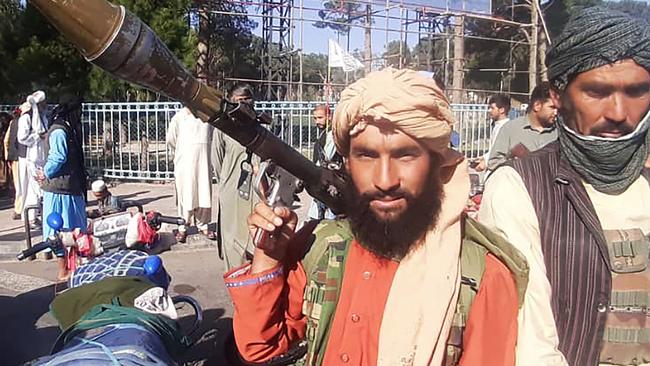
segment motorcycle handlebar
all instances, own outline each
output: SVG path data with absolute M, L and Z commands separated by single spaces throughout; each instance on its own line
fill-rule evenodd
M 163 223 L 165 223 L 175 225 L 185 225 L 186 223 L 184 219 L 178 217 L 168 216 L 162 215 L 156 212 L 150 220 L 150 223 L 155 226 L 157 226 Z
M 31 257 L 40 252 L 44 250 L 49 248 L 53 249 L 58 244 L 58 240 L 54 239 L 47 239 L 47 240 L 35 245 L 30 248 L 23 251 L 16 256 L 17 260 L 21 261 L 27 258 Z

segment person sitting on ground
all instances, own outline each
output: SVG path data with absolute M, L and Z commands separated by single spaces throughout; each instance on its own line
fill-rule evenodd
M 103 216 L 126 211 L 126 206 L 122 200 L 118 197 L 113 195 L 108 189 L 106 183 L 102 180 L 96 180 L 91 185 L 91 191 L 97 202 L 98 209 L 89 210 L 88 215 L 89 218 L 94 219 Z

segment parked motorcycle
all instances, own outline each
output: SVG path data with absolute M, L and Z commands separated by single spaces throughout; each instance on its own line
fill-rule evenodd
M 188 296 L 170 296 L 167 291 L 171 280 L 160 257 L 145 252 L 155 241 L 156 233 L 162 223 L 182 224 L 184 220 L 152 213 L 131 215 L 131 221 L 125 225 L 111 226 L 135 230 L 124 234 L 122 243 L 116 246 L 114 241 L 104 239 L 95 241 L 91 234 L 75 236 L 73 232 L 61 232 L 62 221 L 56 212 L 46 219 L 55 230 L 56 234 L 18 255 L 20 261 L 48 248 L 57 253 L 67 250 L 79 250 L 86 246 L 90 247 L 90 260 L 73 271 L 68 283 L 68 289 L 57 295 L 50 305 L 50 312 L 58 322 L 62 332 L 55 342 L 50 355 L 31 361 L 27 365 L 83 366 L 126 365 L 173 365 L 193 344 L 202 319 L 202 309 L 196 300 Z M 193 310 L 194 321 L 190 331 L 184 331 L 179 325 L 177 307 L 187 305 Z M 111 238 L 121 237 L 112 234 Z M 114 229 L 111 234 L 118 233 Z

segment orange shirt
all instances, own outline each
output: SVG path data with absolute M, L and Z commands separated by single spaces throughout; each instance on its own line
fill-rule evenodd
M 379 332 L 385 306 L 392 281 L 398 266 L 398 262 L 377 257 L 354 241 L 348 252 L 341 291 L 327 345 L 323 365 L 373 365 L 377 363 Z
M 303 296 L 307 278 L 300 263 L 288 264 L 256 275 L 249 275 L 247 266 L 228 272 L 224 278 L 234 304 L 233 328 L 238 349 L 243 358 L 250 362 L 263 362 L 284 353 L 295 343 L 304 338 L 306 321 L 302 313 Z M 398 263 L 376 257 L 353 241 L 346 262 L 342 287 L 322 365 L 375 365 L 377 360 L 379 333 L 383 312 L 390 288 Z M 487 255 L 486 266 L 479 291 L 472 305 L 464 335 L 464 351 L 460 365 L 514 366 L 517 318 L 517 295 L 514 281 L 507 268 L 493 256 Z

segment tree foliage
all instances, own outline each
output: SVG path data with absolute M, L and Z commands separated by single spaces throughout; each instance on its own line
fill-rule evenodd
M 391 66 L 396 68 L 403 67 L 412 67 L 412 57 L 411 52 L 406 42 L 397 40 L 393 40 L 388 43 L 386 47 L 386 51 L 384 52 L 383 56 L 385 60 L 386 66 Z
M 0 82 L 4 86 L 0 91 L 0 99 L 12 102 L 24 101 L 26 95 L 37 89 L 45 89 L 47 94 L 55 98 L 61 94 L 78 92 L 87 88 L 87 79 L 82 76 L 87 74 L 90 67 L 73 47 L 51 26 L 45 21 L 37 10 L 30 6 L 23 8 L 18 1 L 9 1 L 2 4 L 0 46 L 3 65 L 0 75 Z
M 196 36 L 189 26 L 188 12 L 190 0 L 159 1 L 153 0 L 117 0 L 113 3 L 122 5 L 131 11 L 144 22 L 149 25 L 152 29 L 179 59 L 189 68 L 193 67 L 196 56 Z M 87 99 L 95 101 L 113 101 L 117 100 L 132 101 L 146 101 L 158 98 L 159 96 L 142 88 L 117 79 L 94 65 L 88 75 Z
M 340 34 L 345 34 L 349 33 L 352 24 L 363 24 L 364 22 L 363 14 L 365 14 L 365 7 L 360 3 L 338 0 L 331 0 L 323 2 L 323 9 L 318 11 L 318 15 L 322 20 L 314 23 L 313 25 L 318 28 L 329 28 Z
M 215 87 L 227 87 L 230 83 L 223 83 L 224 78 L 256 79 L 260 77 L 259 66 L 261 62 L 260 58 L 263 46 L 260 38 L 253 35 L 252 31 L 258 24 L 242 14 L 247 11 L 243 6 L 230 1 L 222 0 L 205 1 L 203 5 L 209 14 L 207 27 L 209 36 L 208 69 L 208 82 Z M 224 15 L 225 11 L 236 15 Z
M 0 72 L 0 83 L 5 86 L 0 91 L 0 99 L 4 102 L 21 102 L 28 93 L 38 89 L 43 89 L 51 100 L 57 100 L 60 96 L 71 93 L 82 95 L 88 100 L 98 101 L 109 100 L 149 100 L 157 96 L 133 85 L 120 81 L 84 60 L 80 53 L 51 26 L 35 8 L 28 3 L 23 7 L 19 1 L 10 0 L 2 3 L 0 19 L 0 55 L 4 66 Z M 118 0 L 113 2 L 123 5 L 139 17 L 152 28 L 178 57 L 188 66 L 194 64 L 195 37 L 189 26 L 187 18 L 190 0 L 163 1 L 159 0 Z
M 55 30 L 33 7 L 21 0 L 1 0 L 0 8 L 0 101 L 4 103 L 21 102 L 32 90 L 41 89 L 46 91 L 50 100 L 55 100 L 63 94 L 78 93 L 90 101 L 140 101 L 157 99 L 158 95 L 121 81 L 86 62 L 76 49 Z M 245 15 L 247 8 L 229 0 L 111 0 L 126 7 L 148 24 L 191 71 L 196 71 L 198 28 L 193 22 L 197 16 L 199 5 L 208 10 L 208 82 L 223 90 L 233 83 L 232 79 L 260 79 L 264 46 L 261 38 L 252 33 L 258 25 Z M 528 90 L 528 29 L 469 17 L 465 20 L 465 88 L 495 90 L 502 84 L 504 91 L 520 92 L 523 100 Z M 396 39 L 386 46 L 384 64 L 440 72 L 452 68 L 444 63 L 446 44 L 440 37 L 423 38 L 412 48 Z M 609 2 L 602 0 L 550 0 L 540 3 L 552 41 L 558 35 L 571 14 L 581 7 L 599 4 L 624 11 L 650 21 L 650 5 L 644 1 L 623 0 L 619 2 Z M 314 27 L 332 29 L 345 36 L 352 26 L 365 24 L 368 9 L 362 3 L 338 0 L 325 0 Z M 320 99 L 324 97 L 323 83 L 327 76 L 327 54 L 303 54 L 303 99 Z M 529 0 L 493 0 L 493 16 L 525 23 L 531 22 Z M 330 81 L 335 84 L 350 82 L 362 75 L 362 71 L 346 74 L 339 69 L 331 69 Z M 293 65 L 291 79 L 295 82 L 300 81 L 299 54 L 294 52 L 291 56 Z M 269 46 L 272 60 L 279 59 L 279 48 L 274 44 Z M 351 51 L 359 59 L 365 59 L 368 49 Z M 510 42 L 499 42 L 489 38 L 505 39 Z M 335 93 L 342 88 L 336 85 Z

